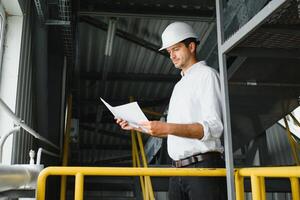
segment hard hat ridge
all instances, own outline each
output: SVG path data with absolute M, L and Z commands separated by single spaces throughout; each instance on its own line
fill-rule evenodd
M 193 29 L 189 24 L 182 22 L 174 22 L 167 26 L 165 30 L 163 31 L 162 36 L 162 47 L 158 50 L 160 51 L 165 49 L 171 46 L 188 38 L 193 38 L 197 39 L 198 37 L 194 30 Z

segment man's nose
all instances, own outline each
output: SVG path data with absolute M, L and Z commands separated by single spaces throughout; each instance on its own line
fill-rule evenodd
M 170 54 L 170 58 L 173 59 L 175 58 L 175 55 L 171 50 Z

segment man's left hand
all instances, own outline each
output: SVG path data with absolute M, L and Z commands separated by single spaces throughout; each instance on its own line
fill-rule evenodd
M 139 125 L 148 130 L 147 133 L 153 136 L 160 137 L 164 137 L 168 135 L 169 133 L 169 128 L 168 123 L 159 121 L 144 121 L 145 122 L 141 122 Z

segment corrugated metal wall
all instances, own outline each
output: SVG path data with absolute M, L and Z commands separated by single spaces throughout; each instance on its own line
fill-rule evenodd
M 34 106 L 33 108 L 34 94 L 32 89 L 33 85 L 33 79 L 32 56 L 32 17 L 29 13 L 28 15 L 24 15 L 23 22 L 23 28 L 21 50 L 19 72 L 18 87 L 17 92 L 16 115 L 25 121 L 25 123 L 34 128 Z M 33 143 L 33 138 L 31 135 L 24 133 L 24 130 L 22 129 L 20 134 L 14 135 L 13 146 L 12 163 L 18 164 L 29 163 L 29 151 L 32 147 Z M 31 1 L 27 0 L 28 1 L 23 1 L 24 9 L 23 7 L 23 12 L 30 13 Z

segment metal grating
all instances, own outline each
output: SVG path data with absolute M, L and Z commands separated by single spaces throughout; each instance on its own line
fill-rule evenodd
M 299 25 L 300 23 L 300 1 L 298 0 L 293 0 L 289 1 L 281 8 L 266 21 L 267 24 L 280 24 Z
M 71 22 L 71 25 L 69 26 L 64 26 L 62 29 L 62 33 L 64 44 L 64 50 L 65 54 L 71 61 L 74 60 L 74 54 L 73 35 L 73 27 Z M 59 16 L 62 21 L 72 22 L 72 15 L 71 1 L 69 0 L 59 0 Z
M 300 22 L 300 14 L 299 16 L 300 1 L 296 0 L 291 0 L 284 4 L 276 13 L 272 14 L 270 18 L 267 19 L 265 24 L 252 33 L 248 38 L 239 45 L 239 47 L 248 47 L 267 48 L 290 49 L 299 49 L 300 45 L 300 28 L 299 30 Z
M 296 49 L 300 47 L 300 31 L 296 31 L 299 33 L 297 35 L 293 32 L 287 32 L 277 33 L 271 30 L 261 28 L 254 33 L 243 42 L 239 47 L 250 47 L 267 48 L 271 48 L 292 49 Z

